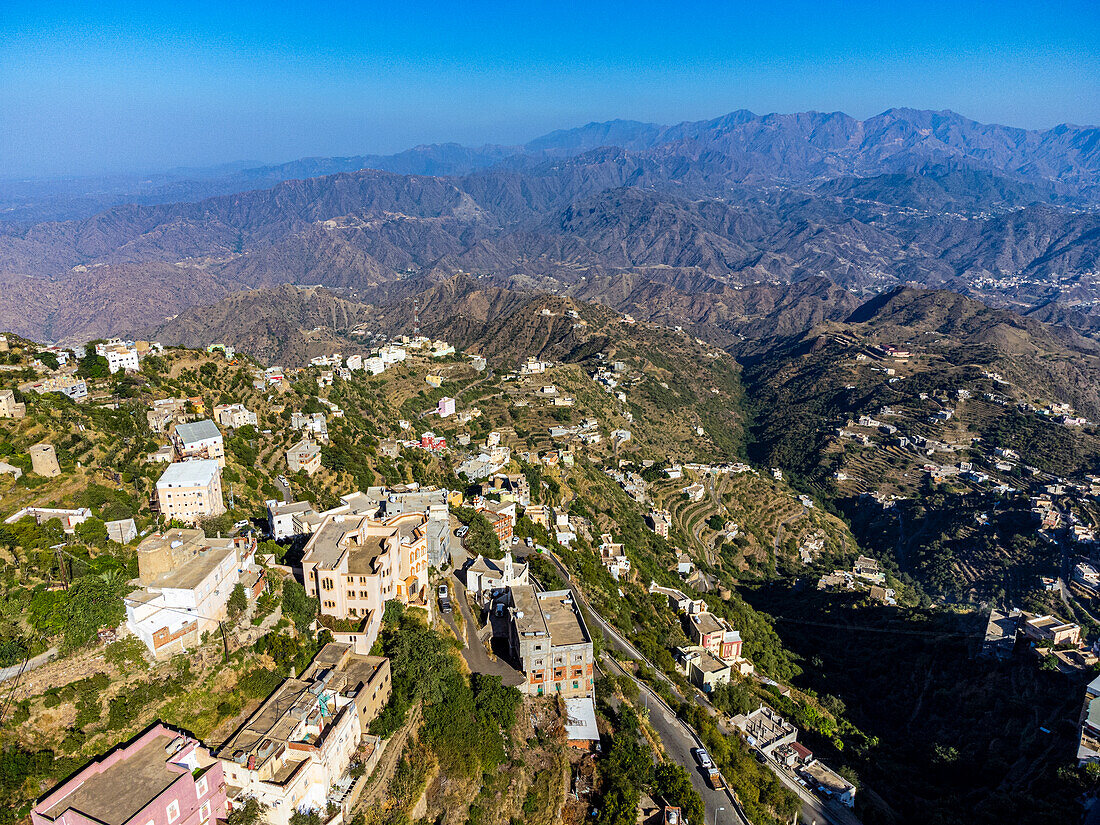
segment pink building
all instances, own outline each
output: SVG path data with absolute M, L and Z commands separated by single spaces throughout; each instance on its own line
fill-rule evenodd
M 455 414 L 456 408 L 455 403 L 455 399 L 450 397 L 444 397 L 437 402 L 437 413 L 441 418 L 445 418 Z
M 40 800 L 31 813 L 33 825 L 204 825 L 227 815 L 227 799 L 223 768 L 195 738 L 157 723 L 130 743 L 118 747 L 83 768 Z

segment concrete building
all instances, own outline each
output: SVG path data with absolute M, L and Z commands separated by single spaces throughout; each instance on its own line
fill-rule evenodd
M 190 523 L 223 513 L 226 509 L 222 498 L 221 467 L 216 459 L 198 459 L 170 464 L 157 482 L 157 500 L 159 512 L 167 519 L 177 519 Z
M 436 412 L 440 418 L 446 418 L 455 414 L 455 399 L 450 397 L 444 397 L 438 401 Z
M 26 405 L 22 402 L 16 402 L 14 392 L 9 389 L 4 390 L 0 390 L 0 418 L 5 418 L 22 419 L 26 413 Z
M 812 758 L 807 764 L 800 768 L 798 772 L 810 785 L 829 798 L 833 799 L 850 808 L 854 806 L 854 801 L 856 790 L 854 786 L 819 760 Z
M 731 721 L 734 727 L 741 731 L 747 742 L 767 754 L 780 747 L 794 742 L 797 738 L 797 729 L 770 707 L 761 704 L 758 709 L 747 714 L 740 714 L 732 717 Z
M 21 509 L 4 520 L 4 524 L 11 524 L 26 516 L 33 517 L 37 524 L 41 525 L 55 519 L 59 520 L 65 533 L 70 534 L 74 533 L 76 525 L 81 524 L 92 516 L 92 511 L 88 508 L 65 509 L 61 508 L 26 507 Z
M 716 687 L 730 682 L 732 671 L 731 665 L 715 656 L 703 648 L 698 647 L 685 650 L 682 657 L 689 680 L 697 687 L 707 693 L 713 692 Z
M 464 569 L 466 590 L 473 594 L 479 603 L 484 604 L 496 596 L 514 586 L 529 585 L 528 564 L 514 562 L 510 552 L 506 552 L 503 560 L 488 559 L 480 555 L 468 563 Z
M 309 522 L 311 517 L 317 517 L 312 504 L 307 502 L 278 503 L 270 499 L 267 503 L 269 529 L 273 538 L 277 541 L 312 532 Z
M 45 477 L 55 477 L 60 475 L 61 471 L 54 448 L 50 443 L 40 443 L 28 448 L 32 463 L 32 472 Z
M 302 471 L 311 476 L 321 467 L 321 446 L 307 438 L 303 439 L 289 449 L 286 454 L 288 470 L 293 473 Z
M 34 392 L 38 394 L 59 393 L 76 402 L 85 401 L 88 397 L 87 383 L 82 379 L 71 376 L 62 375 L 45 379 L 19 386 L 22 392 Z
M 590 634 L 569 590 L 538 592 L 530 584 L 510 587 L 511 606 L 509 610 L 509 645 L 511 654 L 527 678 L 520 689 L 528 695 L 559 695 L 566 699 L 577 696 L 591 696 L 593 687 L 593 648 Z
M 438 570 L 450 562 L 450 541 L 448 490 L 438 488 L 408 489 L 397 487 L 392 489 L 380 488 L 370 488 L 368 496 L 379 500 L 379 518 L 387 519 L 408 513 L 420 513 L 426 520 L 423 526 L 424 536 L 427 545 L 428 563 Z
M 366 730 L 388 699 L 391 688 L 389 659 L 355 654 L 348 645 L 328 643 L 301 677 L 286 679 L 261 706 L 221 747 L 217 754 L 224 771 L 232 806 L 252 796 L 265 806 L 264 819 L 271 825 L 287 825 L 295 812 L 324 814 L 331 805 L 341 809 L 354 780 L 348 771 L 354 759 L 372 753 L 375 764 L 381 751 L 379 740 Z M 374 766 L 365 760 L 367 774 Z
M 703 648 L 718 658 L 729 661 L 736 661 L 741 658 L 742 640 L 739 631 L 735 630 L 723 619 L 709 612 L 705 611 L 684 616 L 689 636 L 695 644 Z
M 32 825 L 206 825 L 224 818 L 227 812 L 227 793 L 222 765 L 193 737 L 157 723 L 128 744 L 122 745 L 90 763 L 41 799 L 30 812 Z
M 1024 614 L 1024 619 L 1020 628 L 1026 637 L 1040 646 L 1055 646 L 1063 644 L 1071 644 L 1075 645 L 1080 643 L 1080 626 L 1072 623 L 1065 623 L 1051 615 L 1031 616 Z
M 0 461 L 0 475 L 9 474 L 13 476 L 16 481 L 23 475 L 22 469 L 13 465 Z
M 190 423 L 178 424 L 173 431 L 171 436 L 177 459 L 183 461 L 198 459 L 216 460 L 220 468 L 225 466 L 224 438 L 214 423 L 209 418 Z
M 109 372 L 114 374 L 120 371 L 138 371 L 140 367 L 138 352 L 135 346 L 116 339 L 96 345 L 96 354 L 107 359 Z
M 220 426 L 228 428 L 235 429 L 250 425 L 255 427 L 259 424 L 256 414 L 246 409 L 242 403 L 214 406 L 213 411 L 214 419 Z
M 353 640 L 358 653 L 368 651 L 378 634 L 385 602 L 393 598 L 404 603 L 427 603 L 428 553 L 423 528 L 426 519 L 420 513 L 409 513 L 382 521 L 369 515 L 331 514 L 326 516 L 305 546 L 301 564 L 305 588 L 309 596 L 319 599 L 322 617 L 360 622 L 359 629 L 349 636 L 333 633 L 338 641 Z
M 201 396 L 190 398 L 177 398 L 159 399 L 152 402 L 151 409 L 147 411 L 147 421 L 152 432 L 156 434 L 161 434 L 169 432 L 173 423 L 183 423 L 196 416 L 195 409 L 200 416 L 204 406 Z
M 982 648 L 979 655 L 997 660 L 1004 661 L 1012 658 L 1021 614 L 1019 610 L 1012 610 L 1006 613 L 992 608 L 987 624 Z
M 105 522 L 105 526 L 110 539 L 120 544 L 125 544 L 137 537 L 137 530 L 135 522 L 133 518 Z
M 226 606 L 231 593 L 246 571 L 257 572 L 255 561 L 256 539 L 252 536 L 226 539 L 208 538 L 200 529 L 175 529 L 149 536 L 137 548 L 140 588 L 126 596 L 127 626 L 159 660 L 199 646 L 203 634 L 216 631 L 219 623 L 227 617 Z

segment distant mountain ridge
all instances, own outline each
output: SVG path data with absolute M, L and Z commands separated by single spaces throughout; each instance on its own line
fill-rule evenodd
M 78 309 L 90 272 L 99 288 L 135 290 L 126 299 L 166 317 L 225 293 L 286 283 L 326 285 L 372 303 L 422 290 L 462 272 L 487 277 L 499 288 L 573 293 L 614 306 L 615 294 L 600 295 L 594 284 L 649 283 L 648 311 L 660 314 L 652 296 L 662 290 L 689 319 L 708 315 L 704 303 L 715 302 L 714 314 L 735 322 L 722 291 L 822 277 L 863 297 L 902 283 L 948 288 L 1026 311 L 1043 306 L 1046 317 L 1079 320 L 1083 330 L 1095 331 L 1090 301 L 1100 298 L 1100 212 L 1088 206 L 1100 179 L 1097 128 L 1068 126 L 1040 132 L 979 124 L 949 112 L 891 110 L 863 122 L 837 112 L 758 116 L 743 110 L 712 120 L 666 126 L 617 120 L 549 134 L 522 147 L 433 145 L 387 157 L 311 158 L 281 166 L 231 171 L 225 180 L 274 183 L 271 188 L 232 192 L 200 200 L 114 207 L 77 220 L 0 224 L 0 278 L 20 288 L 0 294 L 0 318 L 21 334 L 65 340 L 114 332 L 118 322 L 101 307 Z M 1063 296 L 1081 310 L 1061 313 Z M 281 178 L 325 172 L 322 177 Z

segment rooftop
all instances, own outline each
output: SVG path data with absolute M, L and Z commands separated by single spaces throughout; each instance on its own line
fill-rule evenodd
M 853 790 L 854 786 L 818 760 L 815 760 L 803 768 L 803 772 L 830 791 L 837 795 Z
M 280 503 L 269 506 L 269 511 L 272 516 L 276 516 L 301 514 L 311 512 L 313 508 L 310 502 L 303 501 L 301 502 L 292 502 Z
M 221 433 L 214 422 L 208 419 L 204 419 L 196 422 L 179 424 L 175 430 L 175 435 L 183 444 L 188 444 L 221 437 Z
M 695 667 L 705 673 L 716 673 L 729 669 L 730 665 L 714 656 L 709 652 L 703 649 L 695 663 Z
M 221 473 L 217 459 L 201 459 L 170 464 L 157 482 L 157 487 L 185 487 L 206 486 Z
M 707 634 L 721 631 L 725 629 L 723 625 L 715 615 L 709 612 L 703 612 L 690 615 L 690 619 L 700 632 Z
M 189 773 L 188 768 L 171 763 L 174 743 L 187 738 L 163 726 L 158 726 L 144 744 L 135 743 L 138 747 L 131 753 L 122 752 L 122 757 L 101 770 L 96 770 L 105 762 L 109 762 L 111 754 L 101 762 L 94 762 L 85 767 L 71 782 L 79 782 L 73 791 L 40 813 L 48 819 L 57 819 L 70 809 L 105 825 L 122 825 L 138 814 L 158 796 L 179 779 Z

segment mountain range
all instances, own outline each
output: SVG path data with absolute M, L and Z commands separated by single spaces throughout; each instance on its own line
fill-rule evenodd
M 10 193 L 0 191 L 9 220 L 0 224 L 0 327 L 41 339 L 74 341 L 146 326 L 234 293 L 286 283 L 324 285 L 358 302 L 377 303 L 412 295 L 463 272 L 510 290 L 564 293 L 680 323 L 707 323 L 743 337 L 744 307 L 758 300 L 795 301 L 825 278 L 842 306 L 901 284 L 946 288 L 1096 334 L 1100 239 L 1100 128 L 1063 126 L 1040 132 L 976 123 L 953 113 L 898 109 L 861 121 L 836 112 L 757 116 L 742 110 L 713 120 L 667 126 L 617 120 L 551 133 L 520 147 L 432 145 L 385 157 L 313 158 L 279 166 L 236 168 L 151 182 L 128 202 L 88 214 L 74 207 L 66 220 L 27 220 L 34 196 L 14 205 Z M 108 198 L 125 198 L 125 186 L 117 181 Z

